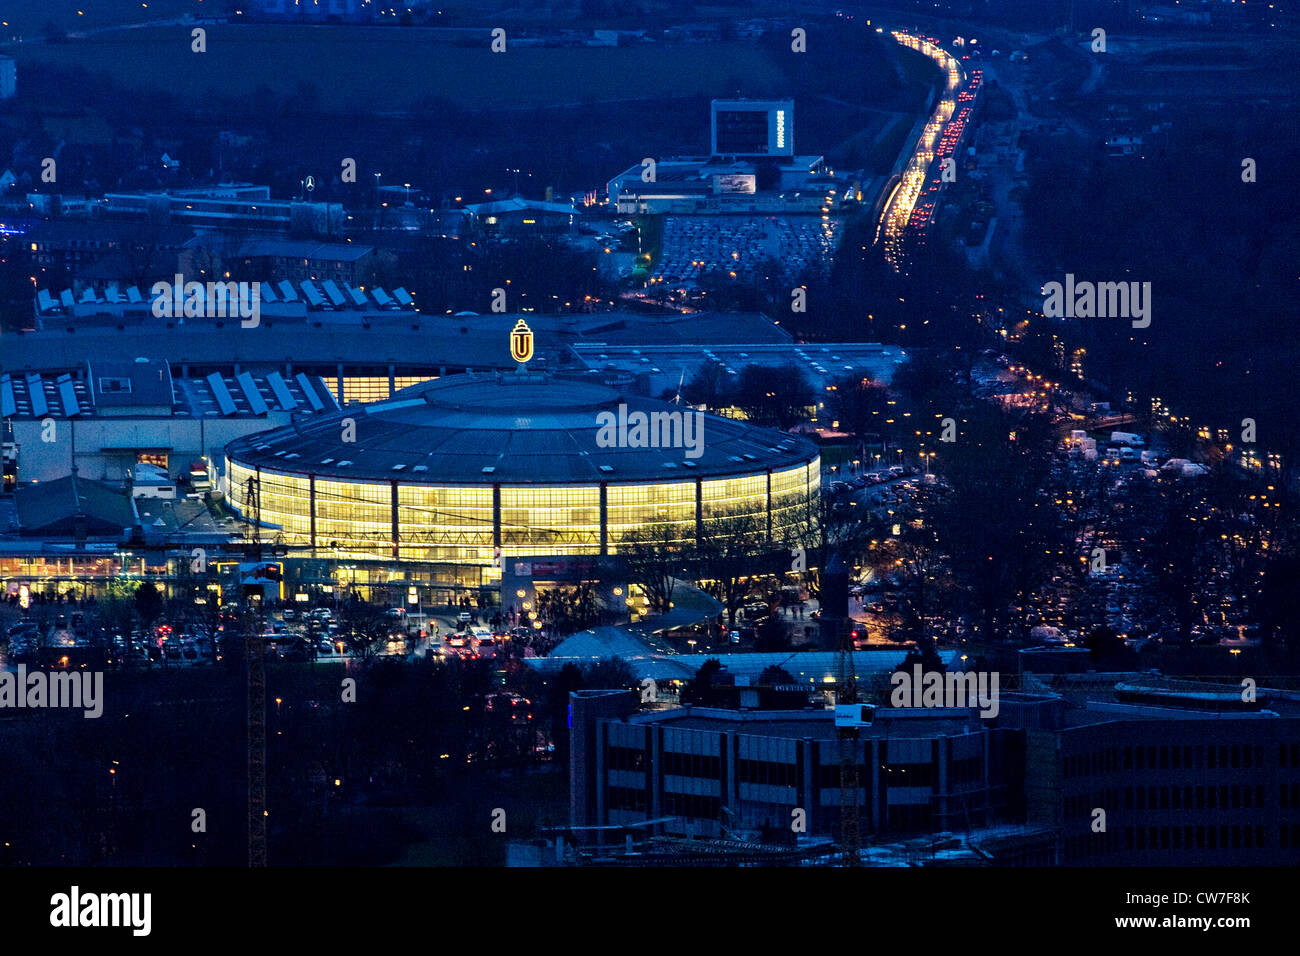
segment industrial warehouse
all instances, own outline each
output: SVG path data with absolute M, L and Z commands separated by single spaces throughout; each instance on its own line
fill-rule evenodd
M 502 558 L 617 554 L 620 540 L 630 532 L 661 534 L 666 542 L 690 542 L 710 520 L 741 518 L 759 523 L 770 541 L 787 543 L 816 525 L 821 473 L 818 448 L 803 438 L 689 410 L 703 421 L 700 449 L 601 442 L 600 422 L 621 405 L 648 416 L 683 415 L 682 407 L 589 382 L 523 372 L 452 376 L 402 390 L 388 401 L 355 407 L 236 440 L 227 447 L 225 485 L 228 502 L 269 539 L 337 561 L 433 565 L 432 582 L 475 588 L 498 583 Z

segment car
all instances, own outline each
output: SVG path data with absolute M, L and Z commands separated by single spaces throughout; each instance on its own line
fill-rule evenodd
M 289 607 L 284 609 L 282 616 L 284 621 L 289 622 L 296 621 L 298 617 L 296 609 Z
M 497 639 L 488 628 L 480 626 L 474 626 L 470 632 L 479 653 L 485 656 L 494 656 L 497 645 Z
M 468 611 L 463 611 L 458 614 L 457 619 L 458 623 L 463 624 L 467 624 L 473 622 L 473 615 Z
M 318 652 L 323 655 L 329 655 L 335 652 L 336 648 L 333 642 L 325 638 L 318 639 L 317 646 Z

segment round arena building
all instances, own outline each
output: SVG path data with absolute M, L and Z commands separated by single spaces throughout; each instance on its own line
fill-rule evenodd
M 454 375 L 407 388 L 385 401 L 353 407 L 237 440 L 226 447 L 225 489 L 229 502 L 247 519 L 259 519 L 264 537 L 340 559 L 412 562 L 481 569 L 480 581 L 491 580 L 500 556 L 617 554 L 620 537 L 637 528 L 667 529 L 670 539 L 690 543 L 710 518 L 746 514 L 766 524 L 772 542 L 791 541 L 815 525 L 821 486 L 818 447 L 804 438 L 578 380 L 529 373 Z

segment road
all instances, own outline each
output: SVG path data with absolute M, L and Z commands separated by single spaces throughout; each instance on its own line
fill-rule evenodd
M 925 186 L 931 165 L 935 157 L 935 149 L 954 113 L 958 91 L 964 79 L 959 62 L 949 53 L 925 38 L 901 31 L 892 31 L 893 38 L 905 47 L 920 52 L 934 60 L 946 74 L 945 88 L 938 103 L 916 141 L 911 157 L 883 209 L 877 231 L 877 241 L 883 241 L 885 256 L 896 271 L 901 267 L 904 236 Z

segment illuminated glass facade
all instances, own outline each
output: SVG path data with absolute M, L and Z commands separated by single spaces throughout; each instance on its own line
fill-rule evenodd
M 617 553 L 619 538 L 636 528 L 667 525 L 675 541 L 693 543 L 699 524 L 750 514 L 775 542 L 803 540 L 815 530 L 820 482 L 820 461 L 815 458 L 804 465 L 734 477 L 709 479 L 684 476 L 674 481 L 625 484 L 433 486 L 401 481 L 358 480 L 353 481 L 260 469 L 260 515 L 265 539 L 321 550 L 342 559 L 378 559 L 491 568 L 498 546 L 503 557 L 543 554 L 570 555 Z M 228 499 L 243 514 L 250 515 L 250 479 L 259 473 L 235 461 L 228 460 Z
M 412 485 L 398 485 L 399 557 L 404 560 L 454 564 L 491 564 L 494 544 L 494 524 L 493 489 L 489 486 L 455 488 Z
M 616 542 L 631 530 L 648 525 L 666 525 L 671 528 L 673 540 L 683 542 L 691 541 L 695 538 L 696 500 L 696 489 L 694 480 L 680 480 L 674 483 L 623 485 L 608 486 L 607 519 L 612 551 L 617 551 Z
M 436 376 L 409 376 L 397 375 L 392 378 L 392 388 L 388 375 L 368 376 L 345 376 L 341 379 L 332 375 L 326 375 L 322 379 L 340 405 L 367 403 L 389 399 L 394 392 L 414 385 L 433 380 Z

